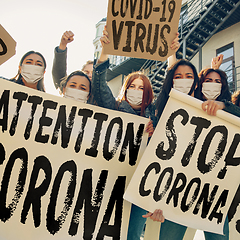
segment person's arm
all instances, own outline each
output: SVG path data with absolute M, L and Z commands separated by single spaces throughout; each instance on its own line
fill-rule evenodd
M 52 69 L 52 75 L 54 84 L 57 89 L 60 85 L 61 79 L 67 75 L 67 44 L 73 41 L 74 34 L 70 31 L 66 31 L 62 36 L 59 46 L 55 48 L 54 53 L 54 57 Z
M 171 46 L 170 47 L 173 51 L 174 49 L 174 54 L 169 57 L 168 57 L 167 61 L 168 59 L 168 67 L 170 67 L 177 61 L 176 54 L 176 53 L 180 46 L 179 39 L 179 33 L 177 33 L 176 36 L 172 42 Z
M 223 110 L 232 114 L 236 116 L 240 117 L 240 107 L 237 106 L 230 102 L 225 100 L 221 101 L 208 100 L 202 103 L 202 109 L 208 113 L 210 115 L 216 116 L 217 109 L 218 110 Z
M 159 209 L 156 209 L 153 213 L 149 212 L 145 215 L 142 215 L 143 218 L 147 218 L 150 217 L 150 219 L 154 220 L 152 221 L 157 221 L 162 223 L 166 220 L 165 219 L 163 215 L 163 211 Z
M 107 60 L 108 58 L 108 54 L 103 53 L 104 45 L 110 43 L 109 37 L 108 36 L 108 32 L 106 30 L 106 25 L 104 28 L 102 37 L 100 38 L 101 46 L 102 44 L 102 49 L 99 59 L 98 58 L 97 63 L 101 63 Z
M 109 87 L 106 82 L 106 72 L 109 66 L 109 60 L 105 61 L 105 62 L 95 65 L 93 69 L 92 84 L 92 90 L 94 98 L 97 103 L 98 106 L 106 108 L 115 110 L 116 108 L 116 101 Z
M 216 57 L 212 58 L 211 64 L 211 68 L 215 69 L 219 69 L 219 68 L 222 63 L 223 59 L 223 54 L 221 54 Z

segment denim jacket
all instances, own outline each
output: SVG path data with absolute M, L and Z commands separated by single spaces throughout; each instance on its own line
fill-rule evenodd
M 116 101 L 116 100 L 106 82 L 106 71 L 109 67 L 109 60 L 106 61 L 100 64 L 94 66 L 92 81 L 92 88 L 94 97 L 98 105 L 98 106 L 114 110 L 118 110 L 124 112 L 133 114 L 138 115 L 140 115 L 140 111 L 137 111 L 132 108 L 127 101 L 124 101 L 124 100 L 120 102 Z M 146 109 L 144 118 L 145 117 L 149 118 L 150 117 L 153 121 L 153 126 L 154 124 L 154 107 L 151 103 Z

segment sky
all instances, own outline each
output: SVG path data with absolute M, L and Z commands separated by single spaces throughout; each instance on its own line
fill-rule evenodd
M 47 66 L 45 76 L 45 84 L 47 92 L 52 94 L 59 95 L 53 84 L 51 72 L 54 53 L 54 48 L 59 45 L 63 33 L 70 30 L 75 34 L 74 41 L 68 45 L 67 73 L 77 70 L 80 70 L 87 60 L 93 60 L 94 50 L 93 41 L 95 37 L 96 31 L 95 25 L 103 18 L 107 16 L 107 10 L 108 0 L 43 0 L 39 1 L 35 0 L 1 0 L 1 4 L 0 23 L 17 43 L 16 50 L 16 54 L 11 58 L 0 66 L 0 76 L 7 78 L 13 78 L 17 73 L 18 67 L 20 60 L 25 53 L 31 50 L 40 52 L 46 58 Z

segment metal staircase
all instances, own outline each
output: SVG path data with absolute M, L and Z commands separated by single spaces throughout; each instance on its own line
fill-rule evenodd
M 177 52 L 177 59 L 184 58 L 191 60 L 211 37 L 216 33 L 240 21 L 240 0 L 192 0 L 183 5 L 182 7 L 178 30 L 180 34 L 180 42 L 181 46 Z M 147 60 L 142 66 L 141 69 L 147 72 L 152 84 L 154 93 L 156 95 L 158 94 L 161 88 L 163 81 L 167 65 L 167 61 L 162 62 L 160 61 Z

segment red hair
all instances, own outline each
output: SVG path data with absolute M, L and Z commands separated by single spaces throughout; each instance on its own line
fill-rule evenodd
M 117 101 L 121 102 L 123 100 L 127 101 L 126 100 L 126 91 L 134 80 L 138 78 L 140 78 L 143 82 L 144 89 L 143 90 L 143 97 L 141 107 L 141 116 L 143 116 L 146 108 L 147 108 L 147 106 L 151 104 L 153 100 L 153 92 L 149 78 L 144 74 L 141 72 L 135 72 L 131 73 L 127 76 L 119 94 L 117 98 Z

